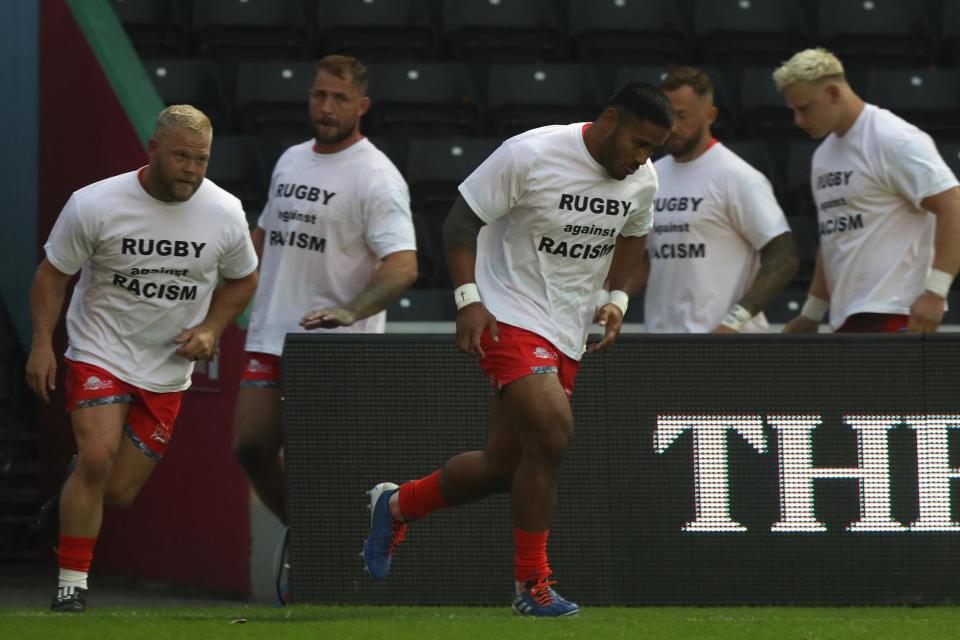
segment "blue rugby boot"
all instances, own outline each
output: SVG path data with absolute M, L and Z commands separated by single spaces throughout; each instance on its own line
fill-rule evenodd
M 376 485 L 367 493 L 370 497 L 371 524 L 368 536 L 365 541 L 362 554 L 365 564 L 365 568 L 374 580 L 381 581 L 387 577 L 391 564 L 392 554 L 397 544 L 403 541 L 405 537 L 406 527 L 405 523 L 395 521 L 389 511 L 388 502 L 391 496 L 399 490 L 398 485 L 388 482 L 384 482 Z
M 577 604 L 567 601 L 551 587 L 557 582 L 546 578 L 542 578 L 534 582 L 528 582 L 526 590 L 516 595 L 512 604 L 513 611 L 519 615 L 541 617 L 562 617 L 576 615 L 581 610 Z

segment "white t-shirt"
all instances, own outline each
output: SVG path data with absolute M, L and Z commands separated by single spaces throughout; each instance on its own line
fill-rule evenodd
M 416 249 L 408 188 L 402 176 L 389 159 L 365 138 L 338 153 L 326 154 L 314 153 L 312 140 L 290 147 L 279 159 L 273 173 L 268 200 L 257 224 L 265 233 L 260 269 L 260 278 L 246 340 L 246 350 L 281 355 L 286 334 L 306 332 L 298 323 L 305 314 L 315 309 L 339 307 L 351 301 L 365 286 L 383 258 L 392 253 Z M 383 333 L 386 313 L 380 312 L 346 327 L 312 332 L 331 331 L 361 333 Z
M 646 242 L 651 268 L 646 289 L 644 311 L 646 331 L 660 333 L 709 333 L 721 323 L 732 306 L 737 303 L 751 286 L 760 265 L 759 250 L 775 237 L 790 230 L 766 177 L 722 144 L 716 143 L 703 154 L 690 162 L 679 163 L 671 156 L 665 156 L 655 163 L 660 185 L 655 201 L 655 224 Z M 769 328 L 764 314 L 760 313 L 743 326 L 742 332 L 764 331 Z
M 571 359 L 580 360 L 593 314 L 593 294 L 600 288 L 609 270 L 617 236 L 644 236 L 652 225 L 652 205 L 657 186 L 656 172 L 649 162 L 622 181 L 614 180 L 588 152 L 583 139 L 584 123 L 537 128 L 507 140 L 460 185 L 459 190 L 467 204 L 487 224 L 480 230 L 475 277 L 484 305 L 498 320 L 533 332 L 548 340 Z
M 158 393 L 188 389 L 195 363 L 174 353 L 179 346 L 171 340 L 182 330 L 199 324 L 206 316 L 218 278 L 241 279 L 256 270 L 257 262 L 240 201 L 207 179 L 186 203 L 167 203 L 154 199 L 143 189 L 135 171 L 100 181 L 75 192 L 65 205 L 45 245 L 47 260 L 58 270 L 69 275 L 82 271 L 67 312 L 68 358 L 101 367 L 129 384 Z
M 818 210 L 820 243 L 823 265 L 830 294 L 830 324 L 835 330 L 851 315 L 864 312 L 907 314 L 916 298 L 922 293 L 932 263 L 935 216 L 921 208 L 920 201 L 958 185 L 958 181 L 939 154 L 930 136 L 888 111 L 872 105 L 867 105 L 843 138 L 830 133 L 817 148 L 812 158 L 811 187 Z

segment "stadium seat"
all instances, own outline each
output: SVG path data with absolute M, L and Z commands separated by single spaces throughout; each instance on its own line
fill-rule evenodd
M 793 124 L 792 114 L 785 104 L 783 96 L 772 79 L 773 67 L 747 67 L 741 72 L 739 89 L 740 105 L 738 116 L 738 130 L 743 137 L 771 139 L 802 139 L 806 135 Z
M 371 135 L 416 137 L 433 136 L 475 135 L 479 128 L 479 114 L 476 96 L 470 77 L 464 64 L 452 63 L 385 63 L 368 65 L 370 82 L 368 91 L 372 101 L 370 112 L 365 117 L 365 128 Z
M 960 0 L 944 0 L 942 9 L 941 28 L 941 39 L 944 49 L 945 56 L 947 64 L 954 67 L 960 67 Z
M 260 215 L 266 199 L 268 185 L 265 178 L 266 174 L 256 139 L 247 136 L 214 135 L 207 174 L 208 178 L 240 199 L 243 203 L 249 224 L 253 227 Z
M 432 59 L 435 55 L 436 39 L 426 0 L 318 0 L 316 17 L 318 31 L 323 41 L 321 54 L 334 53 L 346 53 L 365 62 L 394 62 Z
M 242 123 L 243 130 L 250 134 L 273 136 L 286 136 L 304 140 L 312 136 L 308 115 L 308 92 L 314 77 L 314 62 L 249 62 L 239 64 L 237 70 L 236 95 L 235 106 L 237 114 L 235 119 Z
M 890 110 L 919 127 L 936 139 L 960 140 L 960 70 L 912 70 L 908 71 L 873 69 L 869 75 L 868 88 L 865 97 L 869 102 Z
M 198 54 L 202 56 L 230 60 L 269 60 L 284 59 L 293 60 L 305 58 L 309 50 L 309 36 L 301 2 L 297 0 L 193 0 L 193 32 Z
M 144 61 L 144 67 L 165 105 L 178 104 L 190 104 L 202 110 L 211 120 L 216 134 L 229 129 L 228 116 L 224 91 L 215 66 L 212 62 L 200 59 L 161 59 Z
M 438 253 L 431 237 L 427 222 L 415 211 L 412 216 L 417 249 L 418 276 L 412 287 L 418 289 L 427 289 L 437 287 L 437 273 L 442 262 L 442 257 L 438 257 Z
M 817 213 L 811 190 L 811 167 L 812 155 L 820 142 L 812 140 L 791 142 L 788 147 L 786 170 L 786 195 L 783 204 L 787 214 L 797 217 L 806 217 L 810 219 L 816 219 Z
M 444 40 L 452 58 L 468 62 L 492 63 L 501 62 L 552 62 L 562 58 L 562 41 L 552 4 L 547 0 L 442 0 L 442 28 Z
M 717 119 L 711 129 L 718 138 L 725 139 L 732 136 L 735 119 L 735 111 L 723 75 L 717 67 L 710 65 L 695 65 L 696 68 L 708 74 L 714 87 L 714 101 L 719 111 Z M 668 67 L 634 66 L 622 66 L 615 70 L 614 80 L 607 94 L 612 95 L 615 91 L 629 83 L 637 81 L 659 86 L 668 73 Z
M 167 0 L 113 0 L 112 4 L 127 34 L 141 58 L 158 57 L 180 57 L 187 53 L 185 21 L 180 9 L 180 3 Z
M 806 216 L 796 216 L 786 215 L 787 222 L 793 232 L 800 260 L 800 266 L 794 278 L 795 283 L 810 284 L 815 266 L 816 253 L 818 248 L 818 224 L 817 219 Z
M 799 0 L 698 0 L 694 8 L 693 32 L 701 48 L 701 56 L 706 62 L 726 66 L 773 66 L 779 64 L 795 52 L 806 47 L 809 41 L 809 33 Z
M 563 124 L 578 121 L 594 120 L 599 110 L 599 97 L 596 79 L 592 68 L 585 65 L 557 64 L 521 64 L 517 65 L 491 65 L 489 73 L 487 103 L 490 112 L 490 124 L 493 134 L 502 137 L 507 137 L 531 128 L 552 124 Z
M 568 30 L 575 43 L 579 62 L 601 65 L 657 65 L 676 64 L 687 59 L 687 38 L 679 11 L 672 0 L 570 0 L 568 11 Z
M 922 4 L 913 0 L 820 0 L 818 15 L 818 33 L 820 42 L 839 57 L 847 68 L 898 68 L 927 66 L 935 61 L 935 47 Z
M 438 255 L 442 257 L 442 225 L 458 195 L 457 186 L 499 146 L 499 139 L 468 138 L 464 139 L 415 139 L 410 141 L 406 171 L 406 178 L 411 190 L 413 210 L 424 219 L 433 246 Z M 437 286 L 449 286 L 449 280 L 441 260 L 436 275 Z
M 939 143 L 938 148 L 944 160 L 952 170 L 955 176 L 960 177 L 960 142 L 955 143 Z

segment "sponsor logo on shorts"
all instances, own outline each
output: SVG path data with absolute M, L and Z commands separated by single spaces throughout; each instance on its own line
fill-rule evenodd
M 274 370 L 274 366 L 268 363 L 263 363 L 256 359 L 250 358 L 247 368 L 247 371 L 251 373 L 272 373 Z
M 90 376 L 83 385 L 83 389 L 90 391 L 96 391 L 113 388 L 114 384 L 112 380 L 102 380 L 95 376 Z
M 158 442 L 162 444 L 168 444 L 170 440 L 170 432 L 169 427 L 162 422 L 159 422 L 150 437 L 150 439 Z
M 538 347 L 534 350 L 533 355 L 534 357 L 540 359 L 552 360 L 556 360 L 557 356 L 556 352 L 551 351 L 543 347 Z

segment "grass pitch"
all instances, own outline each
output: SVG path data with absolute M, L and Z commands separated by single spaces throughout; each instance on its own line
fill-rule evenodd
M 780 640 L 795 639 L 852 640 L 957 638 L 960 631 L 960 607 L 821 608 L 779 607 L 737 608 L 586 608 L 576 619 L 542 620 L 514 617 L 508 608 L 294 606 L 283 609 L 238 607 L 204 608 L 94 608 L 82 615 L 54 614 L 34 609 L 0 608 L 0 638 L 12 640 L 108 640 L 221 639 L 340 639 L 428 640 L 450 638 L 461 640 L 507 640 L 515 638 L 586 639 L 761 639 Z

